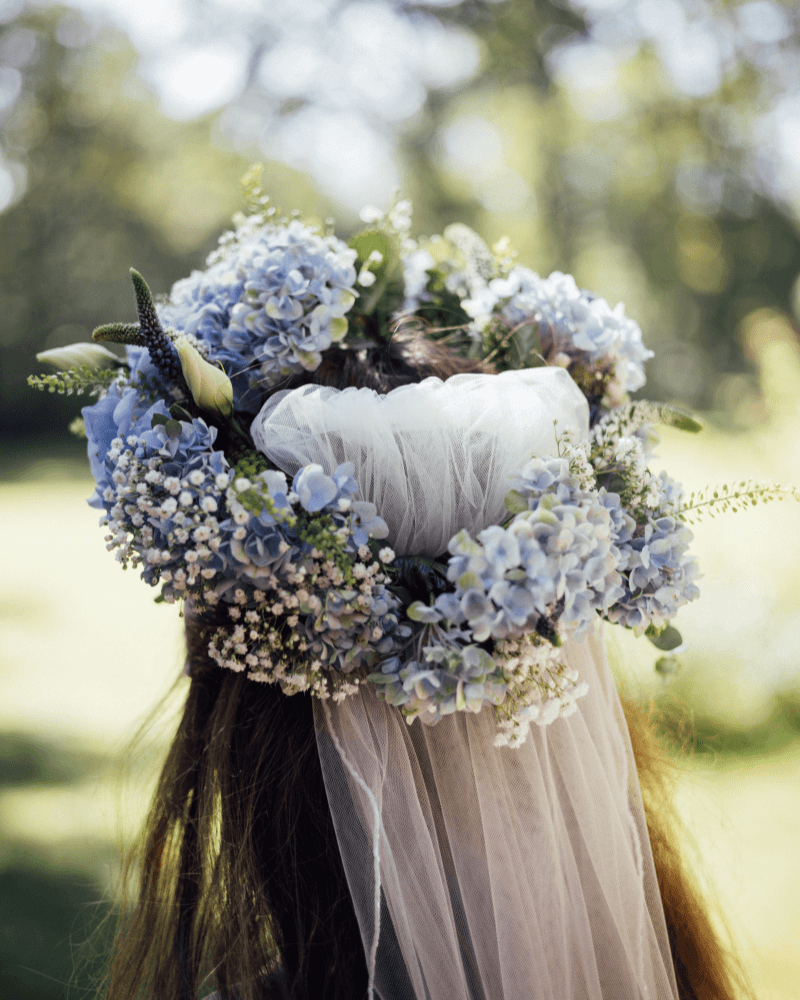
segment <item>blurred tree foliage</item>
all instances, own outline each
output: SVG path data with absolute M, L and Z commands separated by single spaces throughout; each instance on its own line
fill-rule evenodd
M 250 160 L 211 144 L 209 119 L 177 124 L 159 112 L 154 96 L 135 75 L 136 52 L 124 36 L 108 30 L 97 32 L 62 7 L 48 11 L 24 14 L 0 35 L 0 54 L 22 74 L 23 88 L 4 123 L 2 145 L 6 161 L 23 164 L 28 174 L 24 194 L 0 216 L 0 435 L 10 442 L 46 436 L 69 448 L 63 430 L 87 398 L 42 397 L 26 386 L 26 375 L 43 370 L 34 357 L 36 351 L 89 339 L 93 328 L 106 321 L 136 317 L 128 269 L 133 265 L 148 277 L 155 292 L 167 292 L 173 282 L 200 264 L 234 211 L 242 208 L 239 181 Z M 271 189 L 325 215 L 330 208 L 305 177 L 280 164 L 271 164 L 265 175 Z
M 405 193 L 415 201 L 415 231 L 433 233 L 456 219 L 472 224 L 491 240 L 508 233 L 522 261 L 545 273 L 563 269 L 637 318 L 657 356 L 649 365 L 647 394 L 721 412 L 727 423 L 742 415 L 742 399 L 755 400 L 758 345 L 748 341 L 746 318 L 765 308 L 788 316 L 800 261 L 800 238 L 793 210 L 752 177 L 752 124 L 764 109 L 764 72 L 749 56 L 733 59 L 717 85 L 694 97 L 670 80 L 651 38 L 628 43 L 611 78 L 592 78 L 591 53 L 583 81 L 573 86 L 562 68 L 571 45 L 593 38 L 578 0 L 468 0 L 455 4 L 330 2 L 293 28 L 321 51 L 326 44 L 324 20 L 387 8 L 410 24 L 433 19 L 468 30 L 480 42 L 481 70 L 458 87 L 430 87 L 422 110 L 393 122 L 373 112 L 369 125 L 395 148 Z M 3 155 L 27 168 L 26 193 L 0 216 L 0 425 L 8 438 L 58 431 L 77 407 L 72 399 L 48 407 L 24 385 L 36 350 L 86 338 L 94 324 L 133 315 L 126 269 L 135 264 L 161 293 L 201 260 L 238 201 L 237 182 L 245 164 L 270 152 L 271 128 L 325 101 L 324 87 L 307 96 L 270 93 L 261 64 L 281 43 L 281 11 L 257 6 L 229 11 L 206 4 L 190 22 L 188 44 L 229 32 L 247 52 L 243 91 L 220 113 L 181 123 L 165 118 L 135 71 L 137 54 L 122 35 L 93 29 L 66 8 L 24 13 L 0 34 L 0 61 L 21 77 L 22 89 L 4 121 Z M 271 162 L 264 181 L 280 204 L 322 217 L 332 213 L 330 204 L 307 176 Z M 738 7 L 703 0 L 693 5 L 719 17 Z M 218 141 L 225 130 L 238 152 L 223 151 Z M 620 1 L 592 6 L 600 10 L 627 9 Z
M 428 102 L 425 113 L 406 140 L 407 163 L 415 175 L 417 192 L 435 195 L 425 214 L 430 227 L 462 217 L 492 239 L 508 233 L 523 262 L 546 274 L 555 269 L 574 273 L 579 284 L 597 291 L 611 302 L 625 301 L 628 313 L 641 322 L 647 344 L 657 351 L 648 368 L 647 396 L 681 401 L 703 409 L 718 409 L 727 423 L 735 418 L 743 387 L 755 394 L 755 382 L 736 373 L 754 374 L 757 351 L 746 340 L 744 318 L 760 308 L 791 314 L 793 285 L 800 269 L 800 233 L 792 210 L 754 181 L 747 132 L 763 106 L 764 90 L 757 66 L 740 57 L 712 93 L 694 98 L 677 90 L 650 44 L 623 54 L 617 80 L 571 89 L 556 77 L 551 53 L 586 34 L 583 24 L 565 4 L 540 1 L 486 4 L 473 0 L 442 11 L 439 16 L 470 27 L 484 44 L 484 69 L 458 94 Z M 474 179 L 468 155 L 461 170 L 443 152 L 442 136 L 460 120 L 486 120 L 499 135 L 503 151 L 496 173 Z M 502 185 L 521 184 L 530 192 L 504 209 Z M 800 38 L 789 38 L 794 52 Z

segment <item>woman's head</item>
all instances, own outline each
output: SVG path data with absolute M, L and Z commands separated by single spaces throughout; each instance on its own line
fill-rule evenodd
M 107 996 L 111 1000 L 138 996 L 197 998 L 206 978 L 221 988 L 236 987 L 242 1000 L 280 994 L 276 980 L 267 974 L 280 967 L 291 998 L 351 998 L 365 995 L 367 979 L 364 951 L 339 855 L 318 758 L 310 698 L 303 694 L 287 697 L 274 685 L 255 683 L 244 675 L 221 669 L 207 656 L 208 634 L 223 622 L 189 615 L 185 618 L 190 686 L 181 721 L 166 762 L 145 831 L 143 881 L 139 902 L 126 919 L 118 940 Z M 460 357 L 431 341 L 416 337 L 356 350 L 328 351 L 317 371 L 294 377 L 275 389 L 292 389 L 311 382 L 336 388 L 365 387 L 383 393 L 430 376 L 445 379 L 456 373 L 488 371 L 485 364 Z
M 163 770 L 143 836 L 141 888 L 136 906 L 123 917 L 105 999 L 196 1000 L 210 985 L 246 1000 L 285 996 L 305 1000 L 364 997 L 368 986 L 364 948 L 340 857 L 319 760 L 310 698 L 303 694 L 286 697 L 276 685 L 256 683 L 243 674 L 219 668 L 207 655 L 208 634 L 224 621 L 186 616 L 190 684 L 182 717 Z M 669 803 L 648 793 L 659 786 L 660 763 L 654 744 L 643 735 L 633 743 L 646 800 L 657 803 L 647 814 L 668 916 L 685 996 L 728 998 L 726 963 L 708 920 L 677 859 Z M 292 378 L 275 389 L 291 389 L 310 382 L 338 388 L 365 387 L 383 393 L 432 375 L 445 379 L 457 373 L 486 371 L 486 366 L 457 356 L 433 342 L 418 338 L 354 350 L 328 351 L 317 371 Z M 632 714 L 633 726 L 650 733 L 643 716 Z

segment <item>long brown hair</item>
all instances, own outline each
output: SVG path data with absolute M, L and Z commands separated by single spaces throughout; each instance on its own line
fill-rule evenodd
M 367 979 L 364 951 L 339 854 L 318 759 L 310 699 L 304 694 L 285 697 L 276 686 L 255 684 L 242 675 L 220 669 L 208 658 L 206 630 L 214 624 L 188 617 L 186 629 L 191 678 L 183 715 L 163 768 L 138 852 L 139 884 L 136 903 L 121 914 L 104 1000 L 194 1000 L 216 987 L 225 996 L 254 1000 L 283 997 L 293 1000 L 363 1000 Z M 631 701 L 624 700 L 682 1000 L 728 1000 L 749 995 L 739 966 L 723 947 L 709 917 L 707 905 L 684 864 L 680 848 L 681 833 L 671 795 L 669 765 L 647 713 Z M 444 378 L 459 372 L 487 370 L 479 363 L 460 358 L 421 337 L 368 350 L 329 352 L 318 371 L 287 383 L 288 388 L 309 381 L 336 387 L 365 386 L 381 392 L 433 375 Z

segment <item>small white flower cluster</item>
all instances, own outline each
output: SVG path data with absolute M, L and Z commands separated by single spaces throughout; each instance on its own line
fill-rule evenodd
M 526 636 L 511 638 L 498 643 L 495 654 L 500 658 L 506 689 L 506 699 L 496 711 L 497 720 L 495 746 L 517 747 L 525 742 L 532 722 L 544 727 L 558 718 L 565 718 L 576 712 L 578 699 L 586 695 L 589 689 L 588 684 L 580 679 L 578 672 L 559 662 L 560 654 L 559 649 L 534 633 Z
M 383 549 L 384 560 L 375 560 L 367 546 L 362 546 L 352 564 L 352 578 L 349 583 L 339 561 L 315 548 L 296 562 L 289 560 L 259 579 L 259 587 L 236 587 L 227 599 L 234 601 L 228 608 L 229 624 L 216 629 L 209 643 L 209 654 L 219 665 L 238 672 L 246 671 L 250 680 L 279 684 L 287 695 L 306 690 L 322 699 L 332 697 L 336 702 L 356 692 L 363 676 L 355 668 L 370 666 L 382 655 L 395 650 L 397 641 L 409 637 L 410 629 L 399 624 L 399 605 L 385 587 L 384 563 L 394 558 L 391 550 Z
M 379 226 L 393 232 L 402 239 L 407 237 L 411 227 L 412 204 L 410 200 L 396 198 L 387 213 L 373 206 L 365 206 L 360 210 L 359 217 L 366 224 L 372 226 Z
M 596 473 L 590 457 L 590 445 L 588 440 L 574 443 L 562 438 L 559 442 L 559 457 L 567 461 L 570 474 L 575 480 L 579 488 L 584 492 L 596 488 Z
M 106 486 L 102 495 L 108 511 L 103 519 L 110 531 L 105 537 L 108 550 L 117 549 L 116 557 L 124 568 L 142 566 L 142 578 L 151 585 L 162 584 L 162 598 L 169 603 L 186 596 L 198 596 L 211 586 L 225 564 L 219 554 L 223 533 L 217 516 L 219 491 L 227 485 L 228 475 L 206 465 L 199 465 L 184 475 L 172 475 L 164 456 L 158 453 L 142 458 L 143 444 L 141 438 L 131 434 L 125 442 L 120 437 L 113 440 L 106 458 L 115 465 L 111 477 L 112 485 Z
M 587 445 L 589 461 L 595 476 L 601 484 L 615 476 L 617 492 L 623 495 L 626 508 L 638 519 L 656 511 L 667 514 L 676 511 L 683 494 L 676 489 L 677 485 L 662 473 L 655 475 L 648 469 L 648 458 L 658 437 L 652 426 L 644 422 L 657 416 L 650 404 L 634 403 L 610 412 L 602 417 L 592 430 Z
M 386 527 L 372 504 L 351 499 L 358 489 L 349 464 L 340 465 L 330 477 L 314 464 L 298 470 L 290 491 L 284 473 L 265 469 L 248 478 L 229 469 L 222 453 L 209 450 L 214 436 L 202 421 L 180 422 L 164 420 L 144 432 L 113 439 L 104 459 L 109 481 L 100 494 L 110 531 L 105 540 L 123 565 L 141 566 L 145 582 L 162 586 L 162 600 L 189 599 L 198 612 L 227 605 L 228 623 L 213 633 L 208 654 L 223 667 L 248 673 L 250 679 L 280 683 L 287 693 L 306 689 L 322 697 L 342 698 L 356 689 L 360 677 L 382 657 L 396 652 L 410 634 L 410 628 L 400 623 L 400 602 L 387 588 L 386 567 L 395 559 L 392 549 L 384 545 L 376 559 L 368 539 L 385 537 Z

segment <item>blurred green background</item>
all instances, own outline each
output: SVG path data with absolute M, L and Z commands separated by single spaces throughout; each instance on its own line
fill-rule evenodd
M 82 0 L 72 5 L 0 0 L 0 514 L 4 531 L 0 585 L 0 997 L 26 1000 L 87 996 L 103 966 L 106 931 L 93 932 L 113 907 L 120 839 L 135 832 L 180 696 L 180 685 L 133 754 L 126 747 L 137 727 L 181 673 L 180 622 L 105 553 L 94 513 L 83 502 L 92 490 L 81 443 L 64 433 L 81 400 L 35 394 L 25 386 L 37 351 L 85 339 L 99 322 L 134 317 L 128 267 L 137 266 L 158 293 L 202 262 L 239 202 L 239 179 L 250 162 L 265 161 L 265 185 L 279 206 L 335 221 L 346 236 L 365 201 L 385 207 L 396 185 L 415 202 L 415 235 L 464 220 L 491 241 L 508 234 L 523 261 L 543 273 L 563 269 L 639 320 L 656 357 L 649 363 L 646 395 L 687 405 L 704 414 L 708 430 L 695 440 L 665 433 L 658 459 L 690 488 L 750 478 L 800 483 L 800 27 L 797 5 L 769 0 L 727 3 L 710 0 L 480 0 L 428 2 L 257 0 Z M 676 680 L 658 678 L 649 645 L 611 628 L 607 633 L 622 684 L 658 704 L 665 734 L 683 749 L 679 799 L 701 860 L 761 998 L 796 1000 L 800 983 L 800 506 L 785 503 L 701 523 L 695 530 L 704 596 L 677 619 L 689 647 Z

